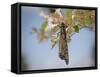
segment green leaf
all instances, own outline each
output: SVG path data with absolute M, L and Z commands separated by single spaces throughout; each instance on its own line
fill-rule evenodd
M 78 34 L 79 30 L 79 26 L 77 25 L 73 27 L 75 32 L 77 32 Z
M 72 9 L 68 9 L 66 14 L 68 19 L 72 19 Z
M 75 26 L 75 22 L 73 18 L 72 20 L 72 17 L 73 13 L 72 15 L 73 10 L 71 9 L 67 9 L 66 13 L 66 17 L 67 17 L 65 21 L 67 25 L 68 24 L 72 26 L 72 27 Z
M 77 10 L 75 16 L 76 21 L 77 20 L 80 25 L 81 26 L 93 24 L 95 22 L 93 18 L 90 17 L 94 14 L 93 13 L 91 10 Z
M 92 19 L 88 17 L 85 19 L 85 23 L 89 25 L 93 23 L 94 23 Z
M 67 32 L 69 33 L 65 33 L 67 34 L 67 38 L 66 39 L 69 44 L 71 41 L 71 35 L 70 37 L 71 33 Z
M 54 48 L 57 43 L 56 41 L 52 43 L 52 48 Z
M 59 37 L 53 36 L 52 35 L 51 41 L 52 47 L 53 49 L 58 42 L 59 40 Z
M 41 31 L 45 32 L 45 28 L 47 27 L 47 23 L 45 22 L 43 22 L 41 27 Z

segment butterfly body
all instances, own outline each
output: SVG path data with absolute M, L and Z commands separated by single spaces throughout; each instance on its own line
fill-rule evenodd
M 69 62 L 68 49 L 67 42 L 66 37 L 67 39 L 66 34 L 66 27 L 63 23 L 60 27 L 60 34 L 59 47 L 59 56 L 63 61 L 64 59 L 67 65 Z

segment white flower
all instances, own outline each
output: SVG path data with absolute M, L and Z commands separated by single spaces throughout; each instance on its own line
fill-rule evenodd
M 48 25 L 45 30 L 46 32 L 49 31 L 58 25 L 59 24 L 53 24 L 50 22 L 48 22 Z
M 56 9 L 56 14 L 57 12 L 60 16 L 61 18 L 62 16 L 60 7 L 59 9 Z
M 75 15 L 72 15 L 72 19 L 74 20 Z
M 54 28 L 54 27 L 58 25 L 58 24 L 51 23 L 53 22 L 53 18 L 49 16 L 48 16 L 46 21 L 47 21 L 48 26 L 46 27 L 45 31 L 49 31 Z
M 45 18 L 46 21 L 48 26 L 47 26 L 45 30 L 46 32 L 49 31 L 58 25 L 59 25 L 59 21 L 60 22 L 57 18 L 52 17 L 52 15 L 48 15 L 46 16 L 43 11 L 41 11 L 40 16 L 43 16 L 41 17 Z M 61 13 L 61 9 L 56 9 L 55 13 L 57 13 L 58 14 L 60 18 L 64 18 L 63 17 Z
M 44 17 L 45 15 L 43 11 L 41 11 L 40 14 L 40 16 Z
M 67 33 L 69 27 L 67 27 L 66 30 Z

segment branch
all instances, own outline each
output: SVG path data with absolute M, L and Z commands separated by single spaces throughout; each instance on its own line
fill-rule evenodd
M 89 26 L 84 26 L 80 27 L 80 30 L 84 28 L 88 28 L 92 30 L 95 30 L 95 24 L 91 24 L 90 26 L 88 25 Z M 75 32 L 74 32 L 70 35 L 72 36 L 77 33 Z

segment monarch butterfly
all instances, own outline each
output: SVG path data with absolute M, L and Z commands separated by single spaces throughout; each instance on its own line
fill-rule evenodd
M 65 62 L 68 66 L 69 61 L 68 48 L 67 41 L 66 37 L 67 39 L 66 34 L 66 26 L 63 22 L 60 27 L 60 34 L 59 47 L 59 57 L 63 60 L 65 60 Z

